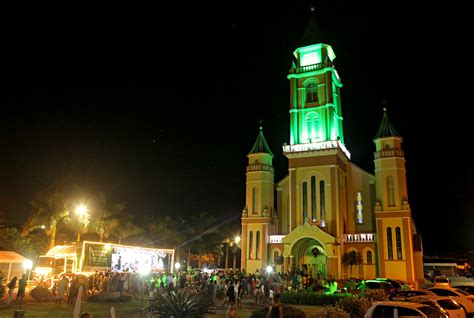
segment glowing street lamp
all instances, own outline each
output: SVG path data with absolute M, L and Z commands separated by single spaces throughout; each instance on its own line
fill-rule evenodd
M 241 240 L 240 236 L 236 236 L 235 239 L 236 244 L 240 244 L 239 243 Z
M 268 265 L 266 268 L 266 272 L 269 274 L 271 274 L 273 270 L 272 266 Z
M 181 265 L 178 261 L 176 264 L 175 262 L 175 267 L 178 272 L 179 270 L 181 266 Z
M 82 233 L 88 224 L 89 222 L 89 218 L 88 209 L 85 205 L 81 204 L 82 205 L 77 206 L 75 210 L 76 213 L 79 217 L 79 222 L 80 222 L 82 226 L 80 230 L 78 231 L 77 236 L 77 242 L 80 242 L 81 233 Z
M 28 276 L 27 280 L 31 279 L 30 278 L 30 275 L 33 264 L 34 263 L 30 260 L 25 260 L 23 263 L 23 265 L 24 269 L 28 271 Z

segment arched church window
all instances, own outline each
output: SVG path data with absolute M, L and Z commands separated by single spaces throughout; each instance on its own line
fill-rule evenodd
M 279 262 L 279 255 L 278 251 L 274 251 L 274 264 L 278 264 Z
M 402 260 L 402 253 L 401 236 L 401 232 L 400 227 L 396 227 L 396 240 L 397 258 L 398 260 Z
M 372 255 L 372 251 L 368 250 L 366 255 L 367 257 L 367 263 L 368 265 L 372 265 L 373 263 Z
M 309 103 L 318 102 L 318 86 L 316 82 L 311 82 L 305 85 L 306 97 L 306 103 Z
M 388 176 L 386 181 L 387 183 L 387 200 L 388 206 L 395 206 L 395 191 L 394 180 L 392 176 Z
M 324 180 L 321 180 L 320 183 L 320 210 L 321 216 L 320 221 L 321 219 L 320 225 L 321 227 L 325 227 L 326 226 L 325 221 L 325 184 Z
M 257 214 L 257 210 L 258 194 L 258 190 L 255 186 L 252 190 L 252 212 L 253 214 Z
M 256 234 L 256 259 L 260 259 L 260 231 L 257 231 Z
M 311 217 L 313 222 L 316 221 L 316 212 L 317 214 L 316 207 L 316 178 L 317 177 L 313 176 L 311 178 Z
M 307 183 L 305 180 L 302 185 L 302 189 L 303 213 L 303 223 L 307 223 L 308 213 L 308 194 Z
M 314 112 L 311 112 L 306 115 L 305 120 L 307 139 L 308 142 L 314 142 L 318 137 L 319 139 L 319 117 L 318 113 Z
M 387 245 L 388 251 L 387 249 L 388 254 L 388 258 L 389 260 L 393 260 L 393 250 L 392 235 L 392 231 L 391 227 L 387 227 Z
M 254 258 L 253 251 L 253 231 L 250 231 L 249 234 L 249 259 L 253 259 Z

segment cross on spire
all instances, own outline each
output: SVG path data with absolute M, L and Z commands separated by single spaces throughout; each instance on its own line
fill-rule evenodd
M 380 102 L 384 105 L 383 109 L 385 113 L 387 110 L 386 105 L 387 107 L 388 101 L 389 100 L 385 99 Z
M 257 122 L 259 122 L 259 127 L 261 131 L 263 128 L 263 119 L 261 119 Z

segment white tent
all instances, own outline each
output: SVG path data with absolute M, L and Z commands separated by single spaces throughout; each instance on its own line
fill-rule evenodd
M 17 253 L 12 251 L 0 251 L 0 271 L 2 271 L 4 275 L 4 278 L 8 281 L 16 275 L 19 279 L 23 273 L 26 273 L 23 265 L 25 261 L 29 261 L 28 259 Z

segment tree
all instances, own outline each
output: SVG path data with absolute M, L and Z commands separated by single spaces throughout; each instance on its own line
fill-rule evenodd
M 133 216 L 129 214 L 122 214 L 122 216 L 120 216 L 118 225 L 113 229 L 113 233 L 118 239 L 118 244 L 122 244 L 122 239 L 124 239 L 128 237 L 140 234 L 144 232 L 144 230 L 133 222 Z
M 223 241 L 222 232 L 218 230 L 214 216 L 206 212 L 202 212 L 198 215 L 193 215 L 190 220 L 189 225 L 189 230 L 186 234 L 187 241 L 183 244 L 187 245 L 188 249 L 188 266 L 190 265 L 191 259 L 191 254 L 193 253 L 198 255 L 198 266 L 201 267 L 201 260 L 203 255 L 210 253 L 216 250 Z
M 47 250 L 47 237 L 44 231 L 33 231 L 25 236 L 16 228 L 5 228 L 0 236 L 0 250 L 9 250 L 14 251 L 28 258 L 32 259 L 36 259 L 38 255 L 44 254 Z
M 102 242 L 110 236 L 119 223 L 118 217 L 124 209 L 124 204 L 120 203 L 112 203 L 108 201 L 104 193 L 100 193 L 98 203 L 96 209 L 92 212 L 93 216 L 92 218 L 91 227 L 95 233 L 99 235 L 99 241 Z
M 351 251 L 343 254 L 342 259 L 342 263 L 350 267 L 350 273 L 352 273 L 352 266 L 355 265 L 361 264 L 363 261 L 361 255 L 355 251 Z
M 35 200 L 31 202 L 31 204 L 34 210 L 32 214 L 25 223 L 22 228 L 22 236 L 26 237 L 33 231 L 39 228 L 44 228 L 46 233 L 50 238 L 49 247 L 50 249 L 55 246 L 58 223 L 68 216 L 70 212 L 63 194 L 57 190 L 51 191 L 47 190 L 38 194 Z

